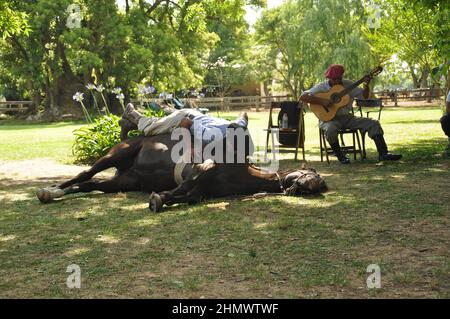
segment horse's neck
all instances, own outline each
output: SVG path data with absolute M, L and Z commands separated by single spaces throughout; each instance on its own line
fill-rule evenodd
M 254 182 L 256 187 L 259 187 L 259 190 L 272 193 L 277 193 L 281 192 L 280 181 L 279 177 L 276 173 L 272 173 L 266 172 L 254 166 L 250 165 L 248 169 L 249 174 L 253 177 L 251 182 Z

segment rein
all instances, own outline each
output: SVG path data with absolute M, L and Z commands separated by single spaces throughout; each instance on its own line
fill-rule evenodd
M 279 176 L 278 172 L 275 172 L 277 178 L 279 183 L 280 189 L 283 194 L 286 194 L 286 191 L 283 186 L 282 183 L 280 175 Z

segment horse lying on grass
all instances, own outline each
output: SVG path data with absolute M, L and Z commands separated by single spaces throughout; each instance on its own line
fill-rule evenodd
M 282 173 L 268 173 L 261 170 L 249 163 L 227 163 L 219 164 L 209 160 L 199 164 L 189 164 L 184 167 L 181 172 L 175 173 L 175 164 L 171 157 L 171 149 L 178 141 L 172 140 L 170 134 L 153 136 L 141 136 L 127 139 L 116 145 L 103 157 L 96 161 L 90 169 L 82 172 L 75 177 L 59 185 L 40 189 L 35 193 L 42 203 L 48 203 L 69 194 L 84 192 L 100 191 L 107 193 L 139 191 L 151 193 L 149 202 L 150 210 L 159 211 L 164 204 L 169 205 L 176 203 L 197 203 L 203 199 L 239 195 L 249 195 L 262 192 L 271 193 L 282 193 L 289 195 L 317 194 L 327 190 L 326 183 L 314 169 L 305 169 Z M 109 180 L 96 181 L 92 179 L 96 174 L 114 166 L 117 170 L 116 175 Z M 182 181 L 177 187 L 176 179 L 178 173 Z

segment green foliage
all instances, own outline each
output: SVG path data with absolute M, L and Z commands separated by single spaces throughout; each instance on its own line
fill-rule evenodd
M 120 118 L 114 115 L 104 116 L 94 120 L 94 124 L 85 126 L 74 131 L 75 139 L 72 149 L 72 153 L 76 158 L 76 162 L 87 163 L 91 164 L 101 157 L 107 154 L 108 151 L 115 145 L 120 142 L 120 127 L 118 122 Z
M 264 66 L 261 75 L 263 81 L 268 77 L 276 78 L 296 99 L 302 91 L 315 83 L 323 80 L 323 72 L 330 63 L 338 63 L 346 65 L 346 73 L 349 78 L 360 76 L 371 66 L 371 55 L 365 38 L 359 27 L 364 23 L 362 7 L 360 1 L 316 0 L 288 0 L 282 5 L 274 9 L 264 11 L 262 17 L 255 26 L 256 33 L 255 64 Z
M 210 51 L 217 45 L 219 38 L 216 33 L 208 28 L 211 21 L 221 21 L 222 24 L 234 27 L 235 12 L 241 12 L 239 22 L 243 22 L 242 6 L 247 2 L 240 0 L 220 1 L 216 0 L 200 1 L 156 1 L 152 4 L 146 1 L 127 1 L 131 5 L 125 10 L 120 9 L 114 1 L 82 0 L 75 2 L 81 7 L 81 26 L 77 28 L 69 28 L 66 23 L 69 14 L 66 9 L 74 1 L 64 0 L 56 2 L 52 0 L 39 0 L 31 2 L 13 2 L 10 7 L 14 14 L 22 13 L 29 15 L 30 34 L 15 34 L 3 40 L 0 46 L 0 69 L 10 76 L 0 78 L 0 82 L 13 82 L 22 92 L 39 98 L 45 92 L 44 103 L 47 109 L 76 106 L 71 99 L 73 92 L 82 89 L 79 83 L 106 83 L 122 87 L 126 96 L 135 90 L 137 84 L 149 82 L 160 91 L 172 92 L 183 89 L 201 86 L 207 70 L 204 66 L 208 59 Z M 248 3 L 258 4 L 259 0 Z
M 208 30 L 218 35 L 220 40 L 210 53 L 207 64 L 208 71 L 205 77 L 205 82 L 209 85 L 218 86 L 218 95 L 223 96 L 228 94 L 233 86 L 247 83 L 256 79 L 251 63 L 253 56 L 251 48 L 252 44 L 247 23 L 244 18 L 245 13 L 244 8 L 246 1 L 240 0 L 223 1 L 222 6 L 214 9 L 215 15 L 226 17 L 221 19 L 212 19 L 208 26 Z M 258 7 L 265 3 L 252 1 L 248 3 Z M 208 11 L 213 11 L 210 7 Z
M 364 27 L 363 30 L 368 38 L 372 52 L 382 61 L 388 61 L 392 63 L 391 57 L 396 54 L 399 59 L 406 62 L 415 87 L 426 87 L 429 85 L 428 80 L 431 70 L 438 65 L 444 62 L 445 58 L 439 58 L 440 53 L 437 44 L 442 37 L 441 31 L 444 27 L 440 27 L 443 17 L 440 12 L 428 7 L 420 2 L 401 0 L 378 0 L 381 10 L 381 15 L 380 28 L 375 30 Z M 449 29 L 447 21 L 445 28 Z M 448 10 L 446 14 L 448 20 Z
M 22 33 L 26 35 L 28 34 L 30 30 L 29 26 L 27 22 L 28 15 L 24 12 L 13 11 L 10 6 L 9 1 L 0 0 L 0 33 L 4 39 L 12 35 L 17 35 Z

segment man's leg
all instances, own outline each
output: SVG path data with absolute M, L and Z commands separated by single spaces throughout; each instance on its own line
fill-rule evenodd
M 247 128 L 248 126 L 248 116 L 246 112 L 242 112 L 236 120 L 231 123 L 237 123 L 240 127 Z
M 337 118 L 327 122 L 320 122 L 320 128 L 324 131 L 325 137 L 329 143 L 334 153 L 338 159 L 342 164 L 347 164 L 351 161 L 342 153 L 339 142 L 338 137 L 338 132 L 342 127 L 341 121 Z
M 137 125 L 138 130 L 145 132 L 146 132 L 146 128 L 148 127 L 158 119 L 156 118 L 150 118 L 146 117 L 139 112 L 134 108 L 133 104 L 129 103 L 128 103 L 125 111 L 124 116 L 125 117 L 131 122 L 136 125 Z
M 443 116 L 442 117 L 440 120 L 442 128 L 444 132 L 447 136 L 449 141 L 449 143 L 446 149 L 446 151 L 450 156 L 450 114 L 447 114 Z
M 364 132 L 368 132 L 369 137 L 373 139 L 376 145 L 377 150 L 379 154 L 379 160 L 389 160 L 393 161 L 401 159 L 402 155 L 393 154 L 389 153 L 387 145 L 384 138 L 384 133 L 380 124 L 379 121 L 370 118 L 360 117 L 351 116 L 345 124 L 345 127 L 351 129 L 358 129 Z
M 144 115 L 143 115 L 135 109 L 132 103 L 128 103 L 125 110 L 124 114 L 124 118 L 125 117 L 134 124 L 138 125 L 140 119 L 144 117 Z

